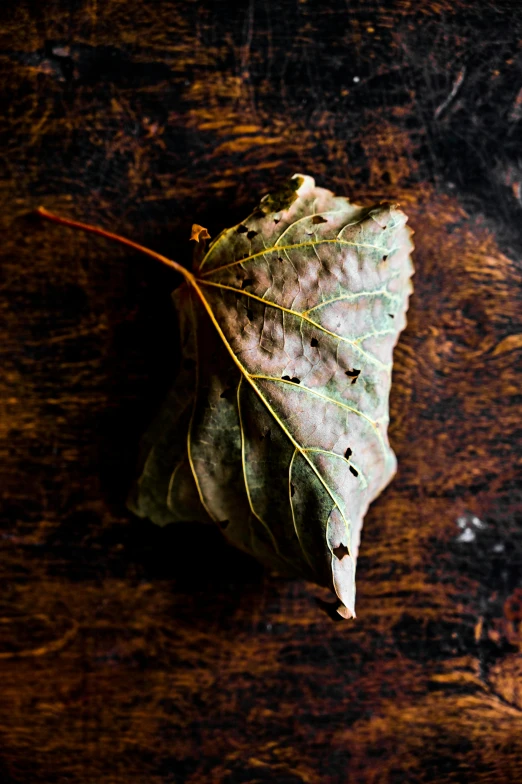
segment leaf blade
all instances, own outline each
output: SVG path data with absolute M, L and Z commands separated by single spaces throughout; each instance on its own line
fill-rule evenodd
M 220 365 L 212 357 L 208 390 L 227 374 L 238 373 L 234 408 L 226 409 L 209 390 L 197 402 L 203 413 L 193 429 L 202 460 L 193 462 L 195 483 L 214 488 L 201 496 L 215 520 L 226 508 L 232 519 L 224 532 L 228 539 L 266 564 L 331 586 L 341 601 L 340 614 L 354 616 L 355 569 L 362 519 L 370 503 L 390 480 L 397 466 L 386 432 L 393 346 L 404 326 L 413 269 L 409 253 L 413 247 L 404 214 L 393 205 L 362 208 L 315 186 L 312 178 L 297 174 L 283 192 L 265 197 L 245 222 L 223 232 L 212 242 L 199 267 L 199 276 L 188 281 L 222 348 L 210 349 L 221 356 Z M 228 454 L 216 454 L 216 444 L 227 443 Z M 236 510 L 230 498 L 243 498 Z M 210 482 L 213 475 L 220 477 L 222 485 Z M 224 467 L 228 461 L 236 467 L 227 473 Z

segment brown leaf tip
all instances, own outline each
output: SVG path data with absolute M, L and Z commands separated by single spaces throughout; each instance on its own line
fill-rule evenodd
M 194 240 L 197 242 L 201 242 L 210 239 L 210 235 L 207 229 L 197 224 L 193 224 L 191 233 L 190 240 Z
M 342 618 L 346 620 L 355 619 L 356 617 L 355 611 L 348 608 L 345 605 L 341 604 L 336 611 Z

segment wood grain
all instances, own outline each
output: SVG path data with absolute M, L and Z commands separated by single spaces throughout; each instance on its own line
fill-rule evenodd
M 330 2 L 169 2 L 18 1 L 1 7 L 0 92 L 8 109 L 1 118 L 2 176 L 0 447 L 2 597 L 0 601 L 0 781 L 4 784 L 35 782 L 298 784 L 428 782 L 512 782 L 522 779 L 522 432 L 520 422 L 522 367 L 521 119 L 522 11 L 513 2 Z M 397 198 L 415 230 L 415 287 L 407 328 L 395 352 L 391 437 L 400 472 L 366 517 L 358 571 L 358 621 L 336 623 L 328 616 L 327 596 L 309 584 L 279 580 L 227 546 L 213 529 L 184 525 L 160 529 L 132 518 L 124 508 L 140 437 L 177 371 L 177 330 L 169 296 L 177 277 L 154 263 L 101 241 L 39 222 L 29 215 L 37 205 L 117 231 L 187 264 L 191 223 L 207 226 L 212 236 L 246 214 L 258 195 L 296 170 L 313 174 L 319 184 L 363 202 Z

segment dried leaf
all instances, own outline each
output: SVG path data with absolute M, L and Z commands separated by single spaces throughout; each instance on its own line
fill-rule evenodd
M 207 229 L 203 227 L 198 224 L 193 224 L 191 232 L 190 240 L 193 240 L 199 243 L 205 240 L 210 239 L 210 235 Z
M 370 503 L 392 479 L 397 462 L 388 442 L 387 431 L 393 348 L 404 325 L 413 270 L 409 254 L 413 246 L 405 215 L 394 205 L 383 204 L 365 209 L 316 186 L 312 178 L 296 174 L 283 189 L 262 199 L 258 208 L 242 223 L 222 232 L 212 243 L 193 274 L 173 294 L 180 320 L 183 357 L 180 375 L 157 420 L 145 438 L 143 468 L 129 505 L 139 515 L 160 524 L 183 520 L 214 520 L 232 544 L 251 554 L 271 569 L 331 587 L 340 599 L 340 615 L 354 616 L 356 560 L 364 515 Z

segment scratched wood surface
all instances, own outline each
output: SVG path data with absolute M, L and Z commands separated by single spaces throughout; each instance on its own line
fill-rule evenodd
M 0 10 L 2 201 L 0 376 L 1 595 L 0 600 L 0 781 L 4 784 L 31 782 L 181 784 L 322 784 L 410 782 L 513 782 L 522 780 L 522 247 L 521 230 L 522 10 L 517 3 L 434 0 L 371 2 L 181 2 L 10 0 Z M 391 402 L 391 440 L 399 460 L 399 475 L 366 515 L 358 572 L 358 620 L 334 623 L 322 593 L 308 584 L 277 579 L 223 543 L 217 530 L 183 525 L 160 529 L 131 517 L 124 507 L 140 437 L 177 371 L 177 329 L 168 294 L 178 281 L 169 271 L 102 241 L 36 221 L 28 214 L 37 205 L 111 228 L 187 264 L 193 220 L 215 232 L 245 216 L 260 194 L 296 170 L 313 174 L 319 184 L 363 202 L 398 198 L 415 231 L 415 293 L 396 355 Z

